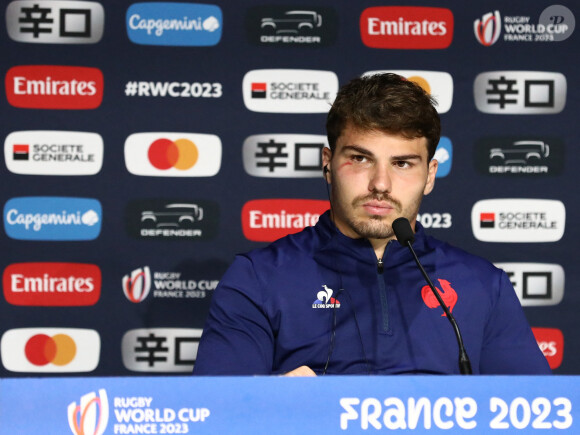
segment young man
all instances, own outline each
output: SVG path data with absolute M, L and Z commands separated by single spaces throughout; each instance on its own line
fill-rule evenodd
M 505 273 L 488 262 L 428 236 L 416 219 L 422 197 L 433 190 L 438 161 L 432 159 L 440 136 L 440 121 L 431 99 L 420 87 L 393 73 L 355 79 L 341 89 L 328 115 L 327 127 L 330 149 L 323 149 L 323 175 L 331 188 L 331 209 L 323 215 L 315 226 L 277 241 L 267 247 L 237 257 L 215 291 L 194 370 L 195 375 L 285 374 L 291 376 L 310 376 L 322 374 L 459 374 L 457 341 L 451 326 L 428 288 L 409 251 L 395 240 L 391 224 L 397 217 L 407 217 L 415 231 L 414 249 L 460 327 L 474 374 L 547 374 L 551 371 L 538 347 L 513 289 Z

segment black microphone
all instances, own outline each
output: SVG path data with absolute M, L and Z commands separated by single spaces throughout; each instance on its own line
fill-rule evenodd
M 471 364 L 463 343 L 462 337 L 457 323 L 424 269 L 421 264 L 412 246 L 414 239 L 414 233 L 408 220 L 404 217 L 400 217 L 393 222 L 392 227 L 398 241 L 403 246 L 407 246 L 412 254 L 418 267 L 440 305 L 443 309 L 454 330 L 457 339 L 459 350 L 459 365 L 460 373 L 465 375 L 472 374 Z

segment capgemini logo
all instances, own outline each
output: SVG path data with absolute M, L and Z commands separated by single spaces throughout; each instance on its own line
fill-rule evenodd
M 131 302 L 136 303 L 142 302 L 148 295 L 151 287 L 151 275 L 149 267 L 145 265 L 145 267 L 136 269 L 130 273 L 132 275 L 125 275 L 122 280 L 122 285 L 124 294 Z
M 106 429 L 108 423 L 109 413 L 109 406 L 106 392 L 103 388 L 98 390 L 99 395 L 98 398 L 94 391 L 82 396 L 79 405 L 75 402 L 70 403 L 67 410 L 69 427 L 74 435 L 102 435 Z
M 499 11 L 492 12 L 483 15 L 482 18 L 474 21 L 474 32 L 477 40 L 484 46 L 491 46 L 498 40 L 501 32 L 501 17 Z

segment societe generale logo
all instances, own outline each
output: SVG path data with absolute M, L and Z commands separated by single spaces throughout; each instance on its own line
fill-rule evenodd
M 105 431 L 108 423 L 109 415 L 109 404 L 107 394 L 105 389 L 98 389 L 98 395 L 94 392 L 87 393 L 80 397 L 79 404 L 75 401 L 71 402 L 67 408 L 67 415 L 69 427 L 74 435 L 102 435 Z
M 5 89 L 8 102 L 13 106 L 19 108 L 42 109 L 94 109 L 100 106 L 103 97 L 104 81 L 102 72 L 98 68 L 86 67 L 43 65 L 32 65 L 30 66 L 16 66 L 9 69 L 5 78 Z
M 144 176 L 179 177 L 214 176 L 219 172 L 222 154 L 222 144 L 218 136 L 209 134 L 171 133 L 136 133 L 129 136 L 126 141 L 124 150 L 126 167 L 131 174 Z
M 8 134 L 4 144 L 4 154 L 7 167 L 12 173 L 28 175 L 76 175 L 93 175 L 98 173 L 102 168 L 104 147 L 102 138 L 98 133 L 58 131 L 19 131 Z
M 557 369 L 561 364 L 563 359 L 564 349 L 564 337 L 561 330 L 554 328 L 545 328 L 533 327 L 532 331 L 540 348 L 547 360 L 551 369 Z
M 329 201 L 323 200 L 293 199 L 263 199 L 249 201 L 243 206 L 241 219 L 244 236 L 249 240 L 259 242 L 271 242 L 287 235 L 299 232 L 306 227 L 315 225 L 321 215 L 331 207 Z
M 362 41 L 367 47 L 386 49 L 443 49 L 449 47 L 453 39 L 454 19 L 451 10 L 445 8 L 427 7 L 419 7 L 379 6 L 365 9 L 362 13 L 360 19 L 360 32 Z
M 10 265 L 4 270 L 3 279 L 3 286 L 4 296 L 9 304 L 24 306 L 87 306 L 94 305 L 99 299 L 101 291 L 101 272 L 98 266 L 90 264 L 72 263 L 15 263 Z
M 95 331 L 90 329 L 68 328 L 20 328 L 6 331 L 3 335 L 0 342 L 0 352 L 2 363 L 7 370 L 14 372 L 41 373 L 68 373 L 93 371 L 98 366 L 101 343 L 99 334 Z
M 525 243 L 538 242 L 556 242 L 562 238 L 565 228 L 566 212 L 564 204 L 560 200 L 508 198 L 510 199 L 495 199 L 481 200 L 475 203 L 472 209 L 471 216 L 473 234 L 477 240 L 488 242 Z
M 290 69 L 262 69 L 249 71 L 244 76 L 242 86 L 244 103 L 247 109 L 257 112 L 286 113 L 327 113 L 336 96 L 339 84 L 337 75 L 330 71 Z

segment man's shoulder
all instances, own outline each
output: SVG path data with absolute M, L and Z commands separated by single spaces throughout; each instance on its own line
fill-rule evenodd
M 431 236 L 426 236 L 425 243 L 429 250 L 434 250 L 439 258 L 447 260 L 452 263 L 464 265 L 475 271 L 479 271 L 485 273 L 497 272 L 499 269 L 487 259 L 483 257 L 467 251 L 461 248 L 444 241 L 442 241 Z
M 297 262 L 304 258 L 312 258 L 314 252 L 320 248 L 323 238 L 316 227 L 307 227 L 297 233 L 288 235 L 277 240 L 264 247 L 258 248 L 241 255 L 246 258 L 254 264 L 268 265 L 276 267 L 292 262 Z

